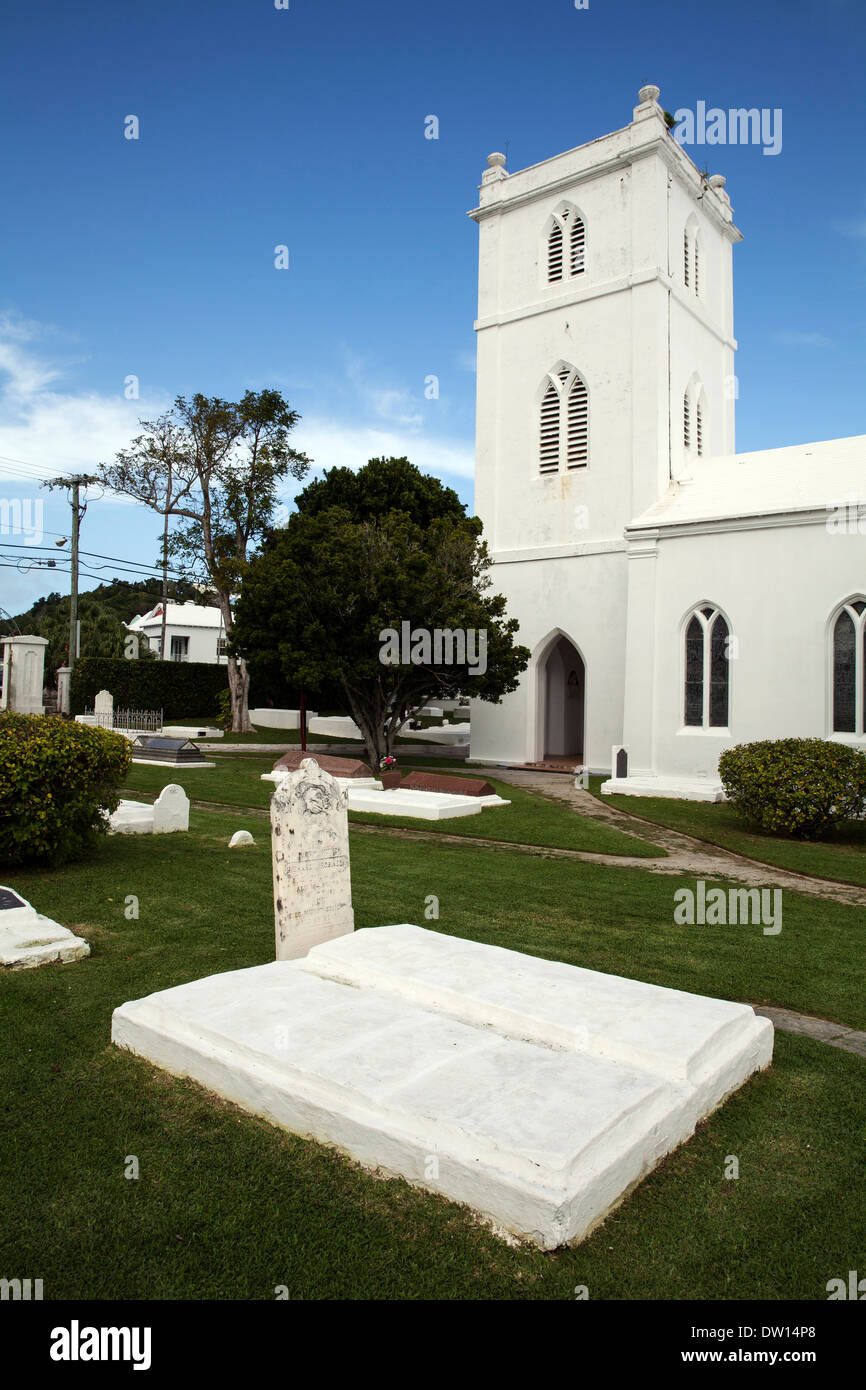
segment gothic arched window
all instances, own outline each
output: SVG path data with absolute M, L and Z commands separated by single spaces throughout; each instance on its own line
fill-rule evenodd
M 556 472 L 563 466 L 569 469 L 586 466 L 588 461 L 588 394 L 586 386 L 579 373 L 570 366 L 560 365 L 549 375 L 541 400 L 540 411 L 539 466 L 542 473 Z
M 832 639 L 833 732 L 860 734 L 866 733 L 866 601 L 857 598 L 845 604 L 838 614 L 833 625 Z
M 584 273 L 586 260 L 586 232 L 584 222 L 574 208 L 566 207 L 554 214 L 553 223 L 548 236 L 547 259 L 547 273 L 548 283 L 555 283 Z
M 693 611 L 685 630 L 684 697 L 684 722 L 686 726 L 708 728 L 727 727 L 729 706 L 729 626 L 720 611 L 708 605 Z

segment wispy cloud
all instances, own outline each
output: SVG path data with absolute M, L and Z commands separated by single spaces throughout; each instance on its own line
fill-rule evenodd
M 99 462 L 107 462 L 139 432 L 139 419 L 154 417 L 172 405 L 168 393 L 130 401 L 121 396 L 63 389 L 73 363 L 53 351 L 53 330 L 8 315 L 0 317 L 0 474 L 9 481 L 17 466 L 8 460 L 23 460 L 19 477 L 27 482 L 73 470 L 90 472 Z M 346 370 L 351 387 L 344 418 L 305 410 L 292 442 L 314 460 L 317 469 L 342 465 L 356 470 L 375 456 L 407 456 L 420 468 L 457 486 L 473 479 L 474 459 L 472 441 L 444 435 L 433 436 L 423 428 L 428 417 L 422 397 L 386 381 L 376 381 L 358 357 L 349 359 Z
M 4 473 L 9 476 L 16 466 L 8 460 L 21 460 L 21 477 L 48 476 L 71 470 L 90 471 L 101 461 L 110 461 L 138 430 L 138 419 L 157 414 L 170 403 L 167 397 L 127 400 L 121 394 L 109 396 L 94 392 L 75 393 L 60 387 L 73 366 L 73 358 L 58 356 L 55 330 L 9 314 L 0 315 L 0 452 Z
M 376 380 L 371 376 L 363 359 L 346 351 L 346 369 L 348 379 L 354 389 L 358 404 L 362 410 L 391 425 L 408 430 L 419 430 L 425 421 L 421 411 L 419 398 L 409 390 Z
M 458 439 L 435 439 L 411 432 L 365 425 L 355 427 L 341 422 L 308 415 L 299 424 L 293 438 L 294 445 L 312 458 L 317 469 L 335 467 L 360 468 L 373 456 L 407 456 L 419 469 L 444 479 L 472 480 L 474 473 L 474 454 L 471 446 Z
M 787 346 L 796 347 L 810 347 L 824 349 L 832 348 L 836 346 L 833 340 L 820 332 L 808 331 L 780 331 L 775 334 L 776 340 Z

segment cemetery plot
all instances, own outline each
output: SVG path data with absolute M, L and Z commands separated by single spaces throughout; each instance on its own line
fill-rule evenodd
M 167 766 L 202 767 L 214 767 L 215 763 L 207 761 L 198 746 L 190 739 L 148 735 L 136 737 L 132 750 L 132 763 L 146 763 Z
M 37 967 L 48 963 L 74 961 L 90 954 L 89 944 L 58 923 L 40 913 L 25 899 L 8 887 L 0 887 L 0 967 L 15 970 Z
M 661 1158 L 690 1136 L 699 1121 L 772 1057 L 773 1028 L 749 1007 L 669 990 L 454 938 L 406 924 L 365 930 L 313 948 L 306 957 L 217 975 L 125 1004 L 113 1013 L 113 1041 L 287 1129 L 337 1145 L 358 1160 L 468 1204 L 490 1221 L 547 1249 L 584 1237 Z

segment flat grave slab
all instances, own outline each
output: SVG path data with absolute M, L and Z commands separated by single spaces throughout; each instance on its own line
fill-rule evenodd
M 433 792 L 406 790 L 402 786 L 391 790 L 377 790 L 355 786 L 349 782 L 347 789 L 349 810 L 438 821 L 451 818 L 480 814 L 484 807 L 482 798 Z
M 706 778 L 638 776 L 612 777 L 601 784 L 600 793 L 605 796 L 613 794 L 688 800 L 700 802 L 720 802 L 726 799 L 723 786 L 718 779 Z
M 401 924 L 347 934 L 317 945 L 304 957 L 209 977 L 122 1005 L 113 1015 L 112 1041 L 175 1074 L 186 1076 L 283 1128 L 336 1146 L 367 1166 L 398 1175 L 472 1207 L 495 1225 L 548 1249 L 583 1238 L 667 1154 L 690 1136 L 698 1122 L 772 1058 L 773 1028 L 748 1006 L 682 993 Z
M 54 962 L 70 962 L 90 955 L 90 947 L 87 941 L 74 935 L 70 930 L 40 913 L 14 890 L 7 887 L 0 887 L 0 967 L 13 970 L 32 968 Z

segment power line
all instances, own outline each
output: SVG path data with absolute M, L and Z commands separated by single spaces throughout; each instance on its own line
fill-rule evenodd
M 139 569 L 152 572 L 157 575 L 162 574 L 162 566 L 150 565 L 145 562 L 137 562 L 129 560 L 124 557 L 116 557 L 96 552 L 88 552 L 80 550 L 80 555 L 92 559 L 102 559 L 111 563 L 124 566 L 129 569 Z M 0 540 L 0 546 L 8 548 L 21 548 L 30 551 L 45 551 L 57 554 L 57 548 L 52 546 L 29 545 L 12 541 Z M 181 571 L 169 571 L 177 578 L 183 578 Z

